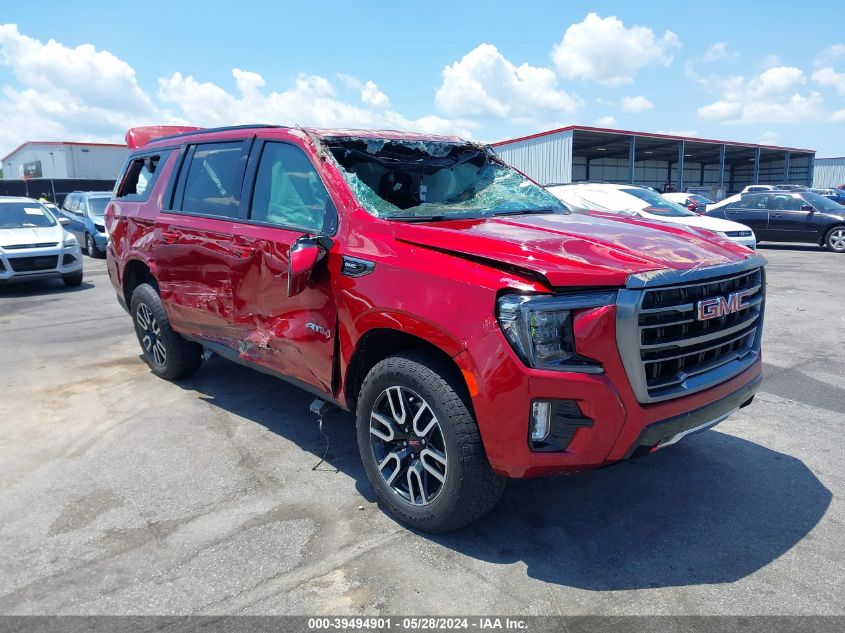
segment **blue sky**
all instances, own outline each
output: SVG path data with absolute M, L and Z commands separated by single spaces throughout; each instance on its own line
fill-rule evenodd
M 155 123 L 191 123 L 205 126 L 256 121 L 323 126 L 389 127 L 460 134 L 489 142 L 573 123 L 811 148 L 821 155 L 845 155 L 845 26 L 840 2 L 804 2 L 800 8 L 772 3 L 764 8 L 733 2 L 686 3 L 498 3 L 488 2 L 232 3 L 3 2 L 0 31 L 0 156 L 24 140 L 120 140 L 128 126 Z

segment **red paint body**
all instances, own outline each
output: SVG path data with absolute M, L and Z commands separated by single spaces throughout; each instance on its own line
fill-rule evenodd
M 339 135 L 430 140 L 435 137 L 397 133 L 309 131 L 280 128 L 259 128 L 211 132 L 152 142 L 139 148 L 141 154 L 172 147 L 147 202 L 113 200 L 107 209 L 109 275 L 122 298 L 126 269 L 135 260 L 146 265 L 157 281 L 167 313 L 176 332 L 217 342 L 238 351 L 243 360 L 300 380 L 342 406 L 348 406 L 346 384 L 353 379 L 348 368 L 361 338 L 375 328 L 401 331 L 434 344 L 475 380 L 469 387 L 476 416 L 490 462 L 496 471 L 515 478 L 591 469 L 622 459 L 645 425 L 715 402 L 756 378 L 761 371 L 759 362 L 738 376 L 706 391 L 656 404 L 640 405 L 631 389 L 617 349 L 614 305 L 578 311 L 573 322 L 578 351 L 602 364 L 605 373 L 595 375 L 531 369 L 521 362 L 505 339 L 494 314 L 497 294 L 506 289 L 545 293 L 564 288 L 621 288 L 631 274 L 667 269 L 683 270 L 742 261 L 750 252 L 715 236 L 617 215 L 532 215 L 506 218 L 407 224 L 376 218 L 361 208 L 334 163 L 325 159 L 313 138 Z M 252 137 L 290 142 L 304 150 L 320 174 L 338 212 L 338 227 L 325 262 L 317 267 L 306 291 L 287 297 L 288 251 L 302 232 L 162 211 L 182 145 L 213 140 L 239 140 Z M 593 427 L 579 429 L 566 452 L 532 453 L 527 442 L 528 414 L 532 397 L 575 399 L 584 415 L 596 421 Z M 375 262 L 374 273 L 357 278 L 341 275 L 343 255 Z

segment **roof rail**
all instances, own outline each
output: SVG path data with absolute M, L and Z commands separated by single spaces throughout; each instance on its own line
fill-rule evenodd
M 287 127 L 271 124 L 242 124 L 244 125 L 226 126 L 211 128 L 203 128 L 191 126 L 145 126 L 131 129 L 127 131 L 126 136 L 127 145 L 132 149 L 145 145 L 151 142 L 207 133 L 220 132 L 235 130 L 261 128 L 274 128 Z

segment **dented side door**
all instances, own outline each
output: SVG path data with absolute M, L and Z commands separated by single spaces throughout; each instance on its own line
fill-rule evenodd
M 238 341 L 238 350 L 241 358 L 308 384 L 330 395 L 332 391 L 332 372 L 336 333 L 336 309 L 332 281 L 337 255 L 332 252 L 315 267 L 308 288 L 293 297 L 288 297 L 288 271 L 290 250 L 301 235 L 321 233 L 312 227 L 284 223 L 285 209 L 274 203 L 277 214 L 267 217 L 268 195 L 268 160 L 278 162 L 280 141 L 262 141 L 258 139 L 253 149 L 245 178 L 245 195 L 249 201 L 247 218 L 238 225 L 232 248 L 235 260 L 230 270 L 233 302 L 233 323 Z M 283 143 L 293 152 L 298 152 L 298 164 L 293 167 L 302 173 L 305 158 L 316 174 L 316 168 L 301 148 L 291 143 Z M 327 197 L 335 217 L 329 224 L 336 227 L 336 210 Z

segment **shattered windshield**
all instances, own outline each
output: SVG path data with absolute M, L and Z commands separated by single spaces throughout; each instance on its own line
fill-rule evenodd
M 328 138 L 324 143 L 338 163 L 347 182 L 361 205 L 370 213 L 381 218 L 412 221 L 417 220 L 470 218 L 529 213 L 568 213 L 567 208 L 549 192 L 502 163 L 486 148 L 473 144 L 442 141 L 426 141 L 349 138 Z

